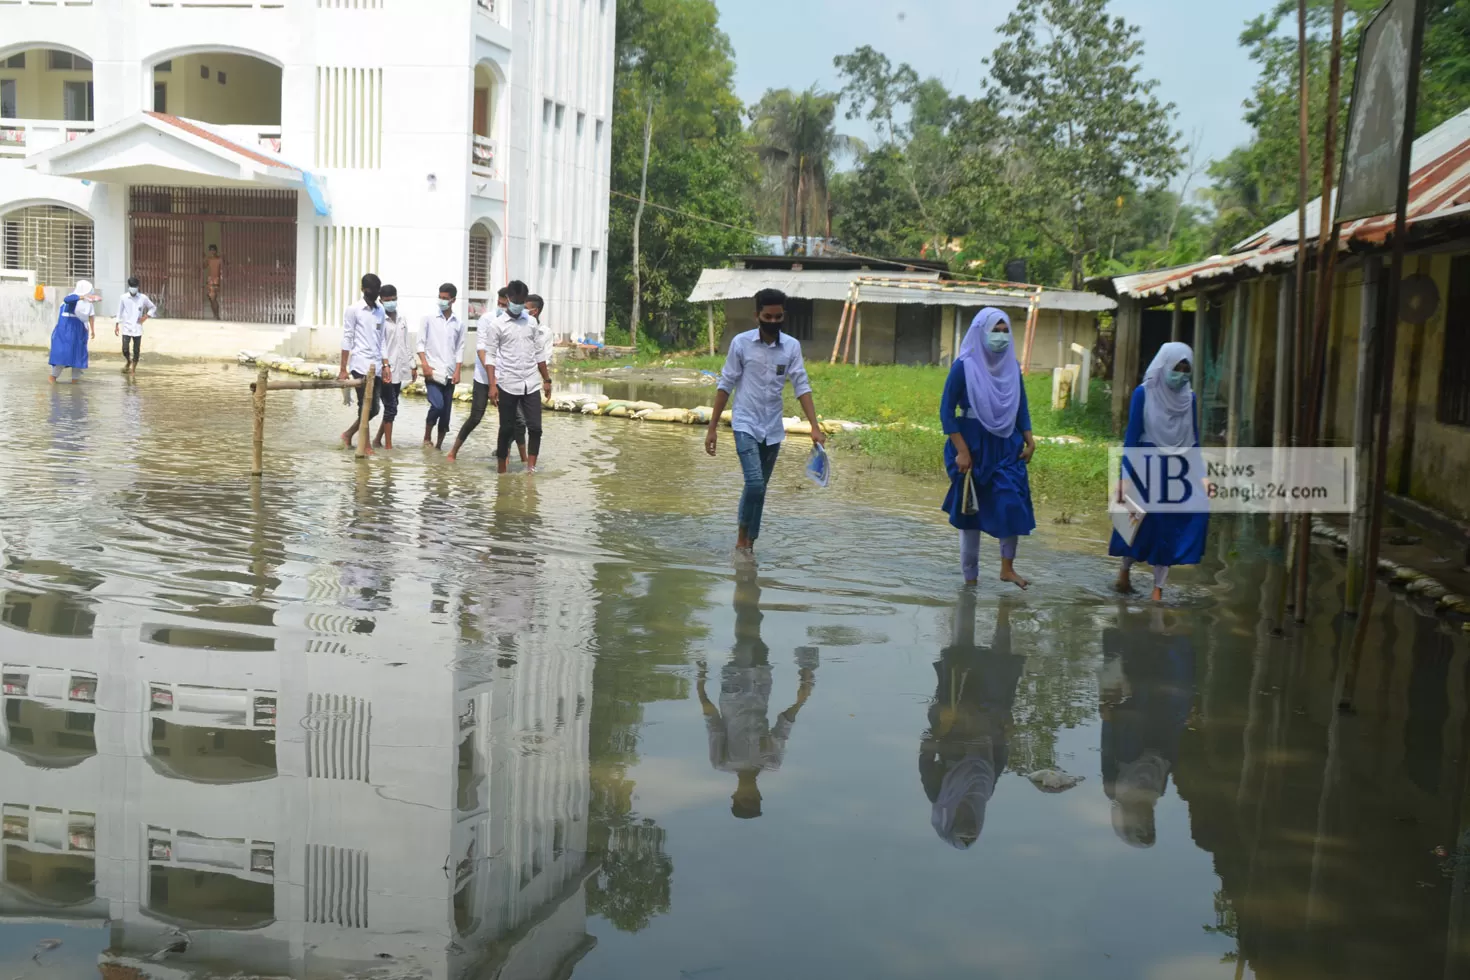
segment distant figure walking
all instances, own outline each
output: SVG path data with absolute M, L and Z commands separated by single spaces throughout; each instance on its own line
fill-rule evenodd
M 941 427 L 948 437 L 943 458 L 951 483 L 943 504 L 952 525 L 960 531 L 961 568 L 966 585 L 978 581 L 981 531 L 1000 540 L 1001 566 L 1000 579 L 1026 589 L 1029 581 L 1015 572 L 1013 565 L 1019 535 L 1028 535 L 1036 526 L 1030 494 L 1027 465 L 1035 450 L 1026 394 L 1014 352 L 1008 316 L 999 309 L 986 307 L 975 316 L 949 372 L 941 400 Z
M 1190 382 L 1193 353 L 1189 345 L 1179 342 L 1164 343 L 1146 371 L 1144 380 L 1132 393 L 1123 447 L 1154 447 L 1178 451 L 1200 446 L 1196 400 Z M 1208 511 L 1146 513 L 1130 545 L 1115 531 L 1110 539 L 1109 554 L 1123 559 L 1115 585 L 1119 592 L 1132 592 L 1131 567 L 1139 560 L 1153 565 L 1152 599 L 1159 602 L 1171 566 L 1200 563 L 1208 534 Z M 1123 476 L 1119 474 L 1119 494 L 1123 492 Z
M 156 313 L 156 306 L 146 294 L 140 292 L 140 281 L 135 275 L 127 279 L 127 287 L 119 302 L 115 335 L 121 335 L 126 371 L 135 370 L 139 358 L 142 335 L 142 325 Z
M 416 364 L 413 360 L 407 318 L 398 312 L 398 298 L 396 286 L 383 283 L 380 293 L 380 307 L 384 314 L 382 325 L 384 341 L 385 356 L 389 363 L 391 380 L 382 383 L 382 421 L 373 443 L 376 448 L 393 449 L 392 436 L 403 385 L 417 378 Z
M 371 365 L 378 365 L 377 382 L 373 387 L 368 421 L 377 416 L 380 407 L 382 388 L 393 381 L 384 341 L 384 313 L 378 304 L 381 282 L 377 275 L 368 272 L 361 279 L 361 300 L 344 310 L 339 380 L 345 380 L 349 377 L 363 381 Z M 364 386 L 357 388 L 357 413 L 352 424 L 340 437 L 345 448 L 352 449 L 360 424 L 360 413 L 364 398 Z M 370 444 L 365 453 L 371 455 L 373 450 Z
M 216 320 L 221 320 L 220 305 L 220 300 L 222 289 L 222 278 L 223 260 L 216 245 L 211 244 L 208 247 L 204 263 L 206 282 L 206 295 Z
M 440 286 L 437 304 L 439 313 L 422 318 L 417 348 L 420 366 L 425 382 L 425 392 L 430 405 L 425 424 L 424 443 L 441 450 L 450 425 L 455 385 L 459 383 L 464 350 L 465 327 L 452 310 L 458 292 L 454 284 L 446 282 Z M 432 440 L 437 429 L 437 442 Z
M 715 456 L 721 416 L 734 391 L 732 427 L 744 481 L 738 512 L 737 551 L 751 553 L 760 530 L 767 488 L 785 436 L 783 413 L 783 390 L 788 381 L 809 422 L 813 444 L 821 445 L 826 441 L 817 416 L 799 340 L 782 332 L 786 319 L 786 294 L 768 287 L 755 295 L 757 328 L 736 335 L 730 343 L 706 435 L 706 453 Z
M 70 368 L 72 372 L 71 383 L 77 383 L 89 365 L 89 340 L 95 339 L 95 330 L 92 321 L 92 304 L 95 298 L 90 281 L 82 280 L 76 283 L 74 290 L 62 299 L 56 324 L 52 332 L 49 359 L 51 383 L 55 384 L 63 369 Z

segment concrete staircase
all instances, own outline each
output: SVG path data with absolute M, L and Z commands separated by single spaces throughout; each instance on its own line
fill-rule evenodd
M 149 320 L 144 326 L 143 352 L 183 358 L 233 360 L 241 350 L 275 352 L 289 345 L 293 335 L 304 328 L 208 320 L 190 320 L 160 318 Z M 112 321 L 97 318 L 97 346 L 113 346 Z

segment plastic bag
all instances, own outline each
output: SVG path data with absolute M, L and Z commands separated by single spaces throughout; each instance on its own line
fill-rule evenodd
M 978 498 L 974 485 L 972 471 L 966 471 L 963 480 L 961 508 L 961 513 L 966 516 L 979 514 Z
M 832 470 L 829 456 L 821 445 L 814 443 L 805 468 L 805 475 L 816 485 L 824 488 L 829 485 Z

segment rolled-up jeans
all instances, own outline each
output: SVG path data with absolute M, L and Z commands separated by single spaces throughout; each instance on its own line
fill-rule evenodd
M 740 500 L 738 515 L 739 526 L 744 529 L 748 538 L 753 540 L 758 537 L 768 483 L 781 448 L 781 442 L 771 443 L 760 442 L 747 433 L 736 431 L 734 435 L 737 452 L 741 464 L 744 480 L 744 487 Z

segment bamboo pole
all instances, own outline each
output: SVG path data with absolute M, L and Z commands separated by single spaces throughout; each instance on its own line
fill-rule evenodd
M 270 381 L 265 385 L 268 391 L 285 390 L 349 389 L 361 387 L 365 382 L 360 379 L 349 379 L 340 381 L 336 379 L 323 380 L 302 379 L 304 380 L 290 380 Z M 253 393 L 257 388 L 259 382 L 251 382 L 250 389 Z
M 857 288 L 856 282 L 850 285 L 848 295 L 843 308 L 836 333 L 829 363 L 834 364 L 836 363 L 844 334 L 847 327 L 849 318 Z
M 371 454 L 370 441 L 370 423 L 377 364 L 373 363 L 368 365 L 368 369 L 364 380 L 360 413 L 358 439 L 356 458 L 362 459 Z
M 841 360 L 844 364 L 848 363 L 852 345 L 853 335 L 860 326 L 861 322 L 860 293 L 854 297 L 853 309 L 845 335 Z
M 1313 310 L 1312 358 L 1308 397 L 1302 401 L 1304 434 L 1303 447 L 1317 444 L 1323 392 L 1327 336 L 1333 302 L 1333 284 L 1340 228 L 1333 220 L 1332 199 L 1337 121 L 1340 91 L 1342 51 L 1342 32 L 1346 0 L 1334 0 L 1322 183 L 1317 260 L 1318 273 L 1315 306 Z M 1298 623 L 1305 622 L 1306 615 L 1310 541 L 1310 515 L 1305 515 L 1298 523 L 1296 547 L 1296 595 L 1298 600 L 1294 611 Z
M 1297 412 L 1290 431 L 1292 446 L 1302 446 L 1302 423 L 1305 413 L 1299 398 L 1304 391 L 1305 366 L 1304 333 L 1306 329 L 1308 289 L 1306 215 L 1308 200 L 1309 134 L 1309 67 L 1307 40 L 1307 0 L 1298 0 L 1298 53 L 1299 151 L 1296 276 L 1293 284 L 1295 304 L 1292 363 L 1294 404 Z M 1280 583 L 1283 595 L 1278 605 L 1293 610 L 1296 604 L 1294 566 Z M 1293 533 L 1290 537 L 1299 542 L 1302 536 L 1301 528 L 1310 517 L 1299 514 L 1292 524 Z M 1290 540 L 1287 545 L 1288 555 L 1293 552 Z
M 252 386 L 253 392 L 253 427 L 252 450 L 252 477 L 261 477 L 263 473 L 263 447 L 266 405 L 266 397 L 268 390 L 269 367 L 259 366 L 256 384 Z
M 707 318 L 707 326 L 709 349 L 710 355 L 714 355 L 716 351 L 715 324 L 714 323 L 713 304 L 710 302 L 706 304 Z
M 861 367 L 862 329 L 862 317 L 860 305 L 858 306 L 856 314 L 855 330 L 856 334 L 856 349 L 854 357 L 854 363 L 855 367 Z
M 1371 517 L 1371 484 L 1368 479 L 1376 459 L 1373 453 L 1373 412 L 1376 375 L 1373 370 L 1381 355 L 1378 345 L 1382 306 L 1379 301 L 1383 275 L 1381 256 L 1366 256 L 1363 262 L 1357 354 L 1357 386 L 1354 402 L 1353 438 L 1356 464 L 1355 497 L 1349 528 L 1348 557 L 1344 595 L 1345 611 L 1349 616 L 1357 614 L 1365 575 L 1376 575 L 1376 569 L 1367 569 L 1363 563 Z
M 1037 323 L 1039 318 L 1039 302 L 1040 290 L 1033 292 L 1029 301 L 1020 368 L 1023 375 L 1028 374 Z

